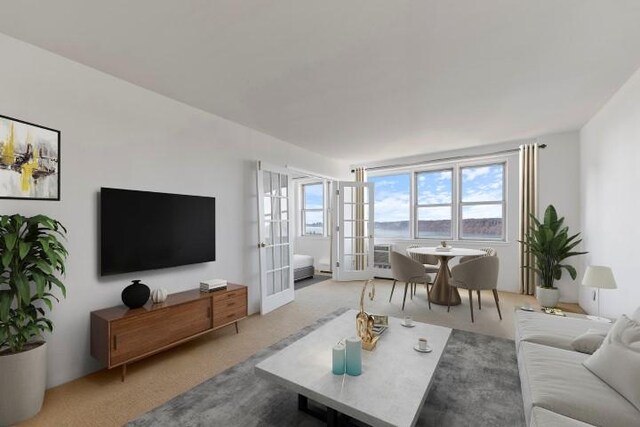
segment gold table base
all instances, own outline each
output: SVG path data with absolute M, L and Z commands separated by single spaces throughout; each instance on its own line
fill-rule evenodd
M 451 297 L 450 305 L 452 306 L 461 304 L 461 299 L 457 288 L 452 288 L 449 283 L 450 271 L 448 264 L 449 260 L 454 257 L 450 255 L 437 255 L 440 260 L 440 266 L 432 288 L 429 294 L 432 303 L 440 305 L 448 305 L 449 294 Z

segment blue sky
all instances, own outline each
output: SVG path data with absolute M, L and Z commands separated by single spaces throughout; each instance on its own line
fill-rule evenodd
M 395 221 L 408 221 L 410 212 L 410 173 L 369 177 L 368 181 L 373 182 L 375 191 L 375 220 L 380 222 Z M 461 168 L 462 181 L 461 186 L 462 198 L 464 202 L 493 201 L 498 202 L 502 200 L 503 190 L 503 164 L 485 166 Z M 448 204 L 452 202 L 452 169 L 419 173 L 416 177 L 417 183 L 417 195 L 419 204 Z M 502 205 L 494 205 L 468 206 L 463 209 L 463 218 L 489 218 L 502 217 Z M 427 220 L 450 219 L 451 211 L 448 207 L 438 208 L 424 208 L 420 210 L 420 219 Z
M 392 175 L 373 177 L 369 177 L 368 181 L 374 183 L 375 216 L 375 220 L 384 222 L 397 221 L 408 221 L 410 213 L 410 174 L 400 174 L 398 175 Z
M 487 201 L 501 201 L 503 196 L 503 165 L 492 165 L 480 167 L 476 167 L 462 168 L 462 202 Z
M 307 209 L 323 209 L 323 184 L 314 184 L 312 185 L 304 185 L 305 207 Z

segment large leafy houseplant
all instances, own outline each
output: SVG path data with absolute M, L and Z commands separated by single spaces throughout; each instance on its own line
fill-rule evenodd
M 526 251 L 535 257 L 535 266 L 524 266 L 536 272 L 540 280 L 540 287 L 547 289 L 554 288 L 554 282 L 561 279 L 563 270 L 567 271 L 574 281 L 578 273 L 573 266 L 565 263 L 568 258 L 588 253 L 575 251 L 574 248 L 580 244 L 582 240 L 578 238 L 580 233 L 569 235 L 569 229 L 564 224 L 564 217 L 559 218 L 553 205 L 549 205 L 545 210 L 544 217 L 542 222 L 533 215 L 531 217 L 533 224 L 525 236 L 525 240 L 520 242 L 526 246 Z
M 43 215 L 28 217 L 16 215 L 0 215 L 0 265 L 2 269 L 0 275 L 0 355 L 19 353 L 35 346 L 41 338 L 43 333 L 53 331 L 53 325 L 45 309 L 51 310 L 54 300 L 59 301 L 54 291 L 58 290 L 66 298 L 66 288 L 57 276 L 65 274 L 65 263 L 68 253 L 61 241 L 65 236 L 66 230 L 60 222 Z

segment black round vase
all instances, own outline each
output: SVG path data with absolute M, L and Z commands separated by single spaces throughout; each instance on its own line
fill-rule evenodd
M 122 292 L 121 297 L 124 304 L 128 307 L 132 309 L 142 307 L 148 300 L 150 296 L 150 288 L 146 285 L 140 282 L 140 280 L 133 280 L 131 285 L 127 286 Z

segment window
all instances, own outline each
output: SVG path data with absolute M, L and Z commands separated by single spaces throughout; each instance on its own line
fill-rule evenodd
M 452 214 L 453 198 L 452 194 L 453 184 L 452 180 L 453 174 L 452 168 L 445 170 L 440 170 L 416 173 L 416 202 L 415 200 L 417 224 L 416 238 L 442 238 L 451 239 L 453 235 L 452 224 Z
M 304 184 L 301 186 L 302 204 L 301 214 L 302 236 L 324 236 L 324 230 L 325 219 L 324 210 L 324 184 L 321 182 L 317 183 Z
M 410 222 L 411 176 L 407 173 L 402 174 L 369 177 L 368 181 L 374 183 L 374 235 L 383 238 L 410 238 Z
M 504 236 L 504 220 L 505 208 L 504 185 L 504 164 L 492 164 L 490 165 L 464 167 L 460 168 L 461 184 L 460 209 L 460 223 L 459 234 L 461 239 L 496 240 L 502 240 Z
M 381 238 L 427 239 L 442 240 L 458 239 L 463 240 L 505 240 L 506 196 L 506 161 L 497 163 L 481 164 L 455 164 L 449 167 L 429 170 L 417 170 L 389 175 L 370 176 L 368 181 L 374 183 L 375 237 Z

